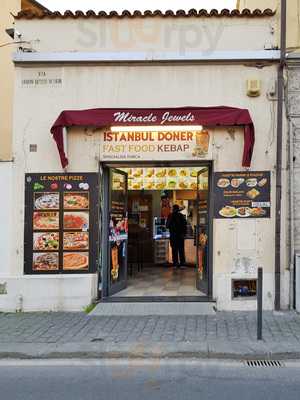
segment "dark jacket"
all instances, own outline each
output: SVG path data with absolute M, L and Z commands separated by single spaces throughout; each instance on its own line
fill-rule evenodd
M 172 237 L 178 238 L 182 238 L 186 235 L 187 229 L 187 222 L 185 217 L 179 212 L 174 212 L 169 215 L 169 216 L 167 220 L 167 224 L 166 225 L 167 229 L 169 229 L 171 238 Z

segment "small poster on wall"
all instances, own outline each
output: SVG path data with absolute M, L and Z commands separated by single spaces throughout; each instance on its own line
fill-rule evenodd
M 39 273 L 94 272 L 96 269 L 98 225 L 98 174 L 78 174 L 26 174 L 25 179 L 25 273 Z
M 214 174 L 214 218 L 221 219 L 244 218 L 270 218 L 271 206 L 270 194 L 271 180 L 271 176 L 269 171 L 256 172 L 248 171 L 243 172 L 218 172 Z

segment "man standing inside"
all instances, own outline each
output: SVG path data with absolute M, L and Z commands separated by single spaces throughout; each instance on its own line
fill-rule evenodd
M 170 232 L 170 242 L 172 250 L 172 255 L 174 269 L 175 268 L 179 267 L 184 268 L 185 264 L 185 256 L 184 241 L 187 230 L 187 223 L 185 218 L 180 212 L 179 206 L 175 204 L 173 207 L 172 212 L 168 217 L 166 226 Z

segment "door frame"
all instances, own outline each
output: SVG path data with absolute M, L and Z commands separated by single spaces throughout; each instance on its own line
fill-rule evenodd
M 121 160 L 119 161 L 111 161 L 99 162 L 103 172 L 103 187 L 99 189 L 102 190 L 103 205 L 100 203 L 100 207 L 104 206 L 102 210 L 103 220 L 103 226 L 108 226 L 109 222 L 109 212 L 108 208 L 109 202 L 109 193 L 108 189 L 109 185 L 109 169 L 112 168 L 116 169 L 121 168 L 131 168 L 135 166 L 144 167 L 193 167 L 209 167 L 209 196 L 208 209 L 209 220 L 208 229 L 209 235 L 208 262 L 208 296 L 204 298 L 209 301 L 213 301 L 213 275 L 214 271 L 213 256 L 214 243 L 213 230 L 214 226 L 213 213 L 213 204 L 214 200 L 213 195 L 213 183 L 214 165 L 212 160 L 205 160 L 193 161 L 195 160 L 177 161 L 132 161 Z M 108 248 L 107 244 L 109 240 L 108 235 L 108 229 L 102 229 L 102 238 L 100 238 L 100 242 L 102 249 L 102 254 L 101 261 L 102 271 L 98 271 L 102 276 L 102 283 L 101 298 L 105 300 L 109 298 L 109 278 L 110 268 L 108 264 L 109 259 Z M 128 299 L 122 298 L 126 301 L 130 301 Z M 137 302 L 137 297 L 133 299 Z M 201 299 L 202 295 L 198 297 Z
M 110 271 L 109 260 L 109 225 L 109 189 L 109 169 L 103 164 L 101 164 L 102 169 L 103 173 L 103 179 L 102 181 L 103 185 L 101 189 L 102 191 L 103 207 L 100 203 L 100 207 L 102 207 L 102 238 L 100 238 L 101 248 L 101 263 L 102 271 L 98 272 L 102 274 L 102 289 L 101 294 L 103 299 L 109 297 L 109 275 Z M 107 227 L 107 229 L 104 228 Z
M 206 265 L 206 279 L 199 279 L 199 260 L 200 238 L 199 239 L 201 227 L 206 226 L 206 232 L 209 238 L 209 206 L 210 182 L 210 175 L 209 167 L 203 167 L 203 169 L 199 170 L 197 174 L 197 220 L 196 233 L 195 231 L 196 237 L 196 285 L 197 289 L 207 294 L 208 294 L 209 290 L 208 283 L 208 268 Z M 207 223 L 205 224 L 200 224 L 200 206 L 201 198 L 200 200 L 199 180 L 199 176 L 204 172 L 208 172 L 208 187 L 207 210 Z M 208 246 L 207 244 L 208 251 L 209 255 L 209 248 L 210 244 L 208 239 Z M 208 264 L 209 262 L 209 256 L 208 258 Z M 203 286 L 202 288 L 201 283 Z
M 102 272 L 102 297 L 105 298 L 109 297 L 117 293 L 121 290 L 126 288 L 127 277 L 128 273 L 127 250 L 127 246 L 128 238 L 125 242 L 126 249 L 125 260 L 126 267 L 124 273 L 124 280 L 115 284 L 113 291 L 111 284 L 111 277 L 110 273 L 111 269 L 110 265 L 111 263 L 109 233 L 110 214 L 111 192 L 111 173 L 115 172 L 123 175 L 127 177 L 127 174 L 124 173 L 116 168 L 107 166 L 103 164 L 100 164 L 102 168 L 103 174 L 103 185 L 102 192 L 103 206 L 102 213 L 103 217 L 101 223 L 103 224 L 102 229 L 102 240 L 100 240 L 102 251 L 101 250 L 102 258 L 101 263 L 103 271 Z M 128 178 L 126 178 L 126 196 L 128 195 Z M 126 209 L 128 205 L 127 196 L 126 199 Z

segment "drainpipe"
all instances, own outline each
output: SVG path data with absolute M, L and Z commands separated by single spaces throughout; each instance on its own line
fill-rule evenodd
M 284 70 L 286 58 L 286 17 L 287 7 L 286 0 L 281 0 L 281 19 L 280 42 L 280 64 L 278 68 L 278 97 L 277 120 L 277 140 L 276 163 L 276 211 L 275 234 L 275 310 L 280 310 L 281 275 L 281 211 L 282 189 L 282 144 L 283 122 L 283 107 L 284 85 Z
M 294 134 L 293 136 L 294 130 L 292 119 L 289 122 L 289 157 L 290 169 L 289 167 L 290 175 L 290 234 L 290 269 L 289 302 L 289 306 L 290 310 L 294 310 L 294 288 L 295 270 L 294 266 L 295 258 L 294 253 L 295 249 L 294 242 L 294 230 L 295 226 L 294 219 Z

